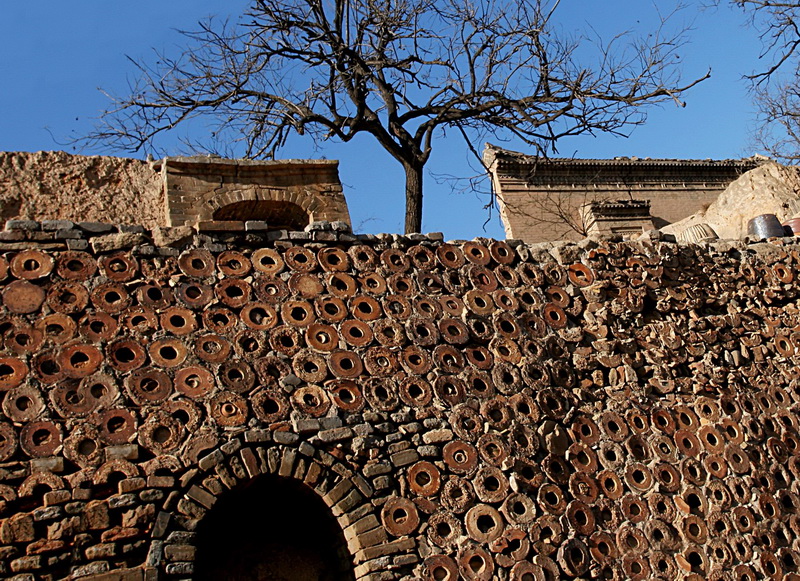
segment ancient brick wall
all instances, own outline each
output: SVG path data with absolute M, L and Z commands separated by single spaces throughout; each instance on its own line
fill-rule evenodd
M 229 221 L 269 220 L 276 212 L 275 205 L 296 207 L 301 216 L 299 229 L 313 221 L 342 221 L 349 224 L 350 218 L 338 174 L 338 161 L 332 160 L 233 160 L 200 156 L 166 158 L 154 165 L 163 175 L 167 206 L 167 226 L 191 225 L 220 218 L 214 214 L 223 209 L 245 204 L 241 211 L 222 218 Z M 256 206 L 260 202 L 273 205 L 265 213 Z
M 328 507 L 338 579 L 722 579 L 795 578 L 800 564 L 798 389 L 798 245 L 783 240 L 753 245 L 725 242 L 700 247 L 645 241 L 527 246 L 484 240 L 446 244 L 432 236 L 354 236 L 345 232 L 198 234 L 181 247 L 155 247 L 144 230 L 13 222 L 0 236 L 3 351 L 0 355 L 0 575 L 5 578 L 122 580 L 206 578 L 208 566 L 224 558 L 203 541 L 210 523 L 228 522 L 218 534 L 235 538 L 248 510 L 230 514 L 237 498 L 258 499 L 258 530 L 289 536 L 306 507 L 289 502 L 290 494 L 310 491 Z M 254 494 L 276 484 L 286 495 Z
M 534 243 L 555 240 L 580 240 L 588 230 L 581 216 L 581 209 L 585 204 L 614 202 L 618 200 L 644 200 L 649 202 L 655 228 L 661 228 L 707 208 L 727 187 L 744 173 L 759 166 L 766 159 L 724 160 L 689 160 L 634 158 L 594 159 L 544 158 L 505 150 L 488 144 L 484 154 L 484 163 L 489 167 L 507 237 Z

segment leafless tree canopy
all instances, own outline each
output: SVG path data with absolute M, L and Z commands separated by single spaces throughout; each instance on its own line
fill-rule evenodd
M 752 25 L 758 29 L 762 40 L 763 52 L 760 56 L 765 59 L 765 67 L 748 75 L 759 108 L 760 126 L 757 135 L 758 142 L 775 158 L 790 161 L 800 160 L 800 1 L 760 0 L 729 0 L 748 14 Z
M 449 128 L 465 139 L 475 154 L 477 140 L 495 132 L 516 136 L 544 155 L 564 136 L 598 132 L 618 133 L 645 120 L 644 106 L 671 99 L 680 104 L 681 93 L 703 79 L 681 82 L 676 52 L 683 42 L 684 29 L 674 30 L 664 17 L 659 28 L 642 37 L 622 34 L 607 41 L 565 34 L 555 23 L 559 0 L 256 0 L 236 24 L 207 22 L 194 32 L 185 32 L 188 48 L 176 58 L 160 54 L 157 66 L 137 61 L 138 79 L 126 97 L 115 97 L 89 140 L 133 151 L 153 148 L 160 134 L 198 116 L 211 117 L 218 138 L 238 140 L 240 153 L 253 158 L 273 157 L 291 133 L 346 142 L 361 132 L 369 134 L 406 169 L 406 232 L 421 230 L 423 170 L 439 131 Z

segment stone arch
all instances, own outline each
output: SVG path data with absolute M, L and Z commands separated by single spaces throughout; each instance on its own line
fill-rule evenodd
M 274 579 L 304 579 L 326 581 L 354 581 L 352 558 L 347 550 L 343 531 L 322 499 L 314 490 L 299 479 L 271 474 L 262 474 L 221 495 L 216 503 L 201 520 L 196 531 L 195 545 L 196 551 L 193 581 L 215 581 L 223 578 L 232 581 L 244 581 Z
M 216 518 L 216 506 L 240 508 L 246 504 L 248 489 L 255 486 L 262 492 L 290 491 L 295 498 L 303 498 L 303 494 L 313 494 L 326 506 L 331 519 L 341 532 L 341 559 L 349 559 L 349 571 L 334 578 L 361 581 L 371 578 L 371 568 L 359 564 L 381 555 L 413 551 L 415 547 L 391 543 L 381 523 L 379 512 L 370 501 L 373 491 L 366 479 L 341 463 L 333 456 L 305 442 L 300 443 L 298 436 L 288 432 L 253 431 L 266 442 L 247 442 L 240 438 L 234 438 L 211 450 L 189 469 L 190 478 L 184 477 L 183 494 L 174 497 L 160 518 L 163 526 L 155 526 L 153 544 L 162 564 L 162 571 L 168 575 L 201 580 L 207 577 L 198 576 L 198 550 L 204 541 L 203 520 Z M 237 494 L 245 491 L 244 504 L 235 500 Z

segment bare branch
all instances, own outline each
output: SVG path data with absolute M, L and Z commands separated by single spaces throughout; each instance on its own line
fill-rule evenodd
M 800 2 L 775 0 L 730 0 L 732 4 L 739 7 L 749 16 L 750 22 L 759 32 L 763 48 L 760 57 L 767 62 L 763 69 L 752 72 L 745 77 L 751 82 L 751 89 L 759 111 L 758 127 L 755 137 L 757 142 L 775 159 L 791 162 L 800 160 L 800 99 L 798 81 L 800 70 Z M 722 0 L 715 0 L 715 5 Z
M 414 208 L 406 229 L 418 230 L 421 223 L 422 172 L 430 156 L 438 129 L 456 128 L 474 152 L 476 137 L 486 131 L 516 136 L 538 151 L 555 151 L 557 142 L 567 136 L 599 132 L 622 134 L 628 127 L 645 122 L 647 106 L 671 100 L 680 105 L 681 94 L 709 76 L 681 83 L 676 52 L 685 42 L 685 30 L 664 17 L 658 30 L 640 38 L 626 33 L 596 44 L 593 52 L 584 50 L 589 37 L 570 38 L 555 25 L 559 0 L 256 0 L 237 23 L 209 21 L 185 34 L 188 49 L 176 57 L 157 55 L 157 65 L 135 62 L 137 77 L 126 97 L 114 97 L 100 124 L 86 140 L 134 151 L 154 149 L 161 135 L 200 117 L 212 121 L 212 140 L 239 144 L 243 156 L 273 158 L 292 132 L 322 142 L 332 138 L 346 143 L 359 133 L 368 133 L 405 168 L 407 208 Z

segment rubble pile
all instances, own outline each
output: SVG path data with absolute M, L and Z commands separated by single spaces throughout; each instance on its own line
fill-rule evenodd
M 192 578 L 197 526 L 220 498 L 264 473 L 303 481 L 323 498 L 341 527 L 356 579 L 719 579 L 796 578 L 800 565 L 800 437 L 798 433 L 800 318 L 797 287 L 800 246 L 785 238 L 759 244 L 719 241 L 703 245 L 679 245 L 652 240 L 531 246 L 483 239 L 446 243 L 433 236 L 356 236 L 342 232 L 196 234 L 159 248 L 143 229 L 83 224 L 17 222 L 0 235 L 0 332 L 0 576 L 13 579 L 101 578 L 130 579 Z

